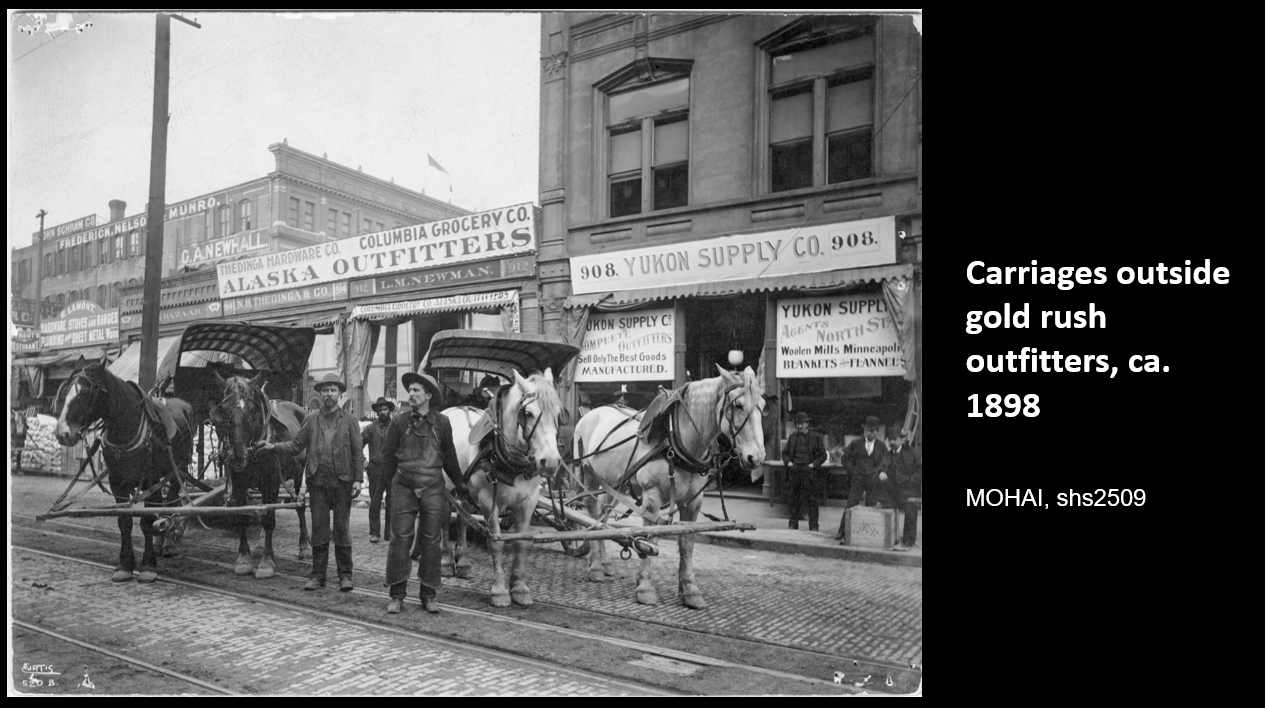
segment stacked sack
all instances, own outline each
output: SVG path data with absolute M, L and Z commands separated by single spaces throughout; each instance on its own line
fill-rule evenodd
M 25 471 L 52 473 L 60 472 L 62 461 L 62 447 L 57 441 L 54 435 L 57 419 L 47 415 L 35 415 L 27 418 L 27 434 L 24 448 L 19 464 L 20 468 Z

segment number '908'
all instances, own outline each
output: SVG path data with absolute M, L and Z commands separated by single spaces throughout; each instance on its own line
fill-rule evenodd
M 603 265 L 599 264 L 590 266 L 584 266 L 580 268 L 580 276 L 582 280 L 592 278 L 613 277 L 617 274 L 614 263 L 607 263 Z
M 973 394 L 967 397 L 970 403 L 969 418 L 986 417 L 1016 417 L 1021 414 L 1025 417 L 1037 417 L 1040 413 L 1038 394 L 1028 394 L 1021 397 L 1019 394 L 1008 394 L 1004 396 L 997 394 L 986 395 L 984 412 L 980 412 L 979 405 L 979 394 Z

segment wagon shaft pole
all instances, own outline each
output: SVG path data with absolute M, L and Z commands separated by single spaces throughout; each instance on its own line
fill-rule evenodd
M 49 513 L 37 516 L 37 520 L 62 517 L 121 516 L 224 516 L 262 514 L 271 511 L 300 508 L 298 503 L 231 507 L 214 507 L 192 506 L 168 507 L 147 507 L 131 506 L 124 508 L 73 509 Z
M 607 528 L 577 531 L 534 533 L 528 532 L 519 532 L 491 536 L 492 540 L 507 541 L 530 540 L 536 543 L 547 543 L 574 540 L 608 540 L 643 537 L 673 536 L 692 533 L 733 530 L 755 530 L 754 524 L 731 522 L 711 522 L 639 527 Z

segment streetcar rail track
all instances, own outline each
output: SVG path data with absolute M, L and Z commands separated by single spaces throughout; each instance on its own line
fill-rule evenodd
M 11 619 L 13 625 L 104 655 L 116 660 L 198 686 L 221 694 L 233 696 L 246 696 L 250 695 L 221 686 L 114 651 L 22 620 Z M 22 548 L 29 551 L 33 549 Z
M 440 635 L 362 619 L 217 587 L 197 582 L 161 576 L 156 581 L 296 612 L 399 635 L 445 646 L 450 649 L 480 654 L 491 659 L 512 660 L 541 670 L 567 674 L 583 680 L 606 683 L 613 687 L 637 693 L 648 693 L 664 696 L 683 696 L 688 694 L 664 688 L 632 683 L 616 677 L 552 664 L 532 658 L 454 640 Z M 112 567 L 102 563 L 17 545 L 13 545 L 12 549 L 60 560 L 108 570 Z M 195 560 L 217 566 L 232 567 L 227 564 L 201 559 Z M 362 594 L 377 594 L 372 591 L 356 590 Z M 278 574 L 283 577 L 296 578 L 285 574 Z M 463 608 L 449 608 L 455 611 Z
M 721 659 L 625 640 L 586 633 L 582 631 L 507 617 L 505 615 L 440 603 L 445 609 L 492 620 L 521 623 L 525 626 L 614 643 L 624 642 L 626 647 L 682 661 L 708 666 L 740 668 L 783 678 L 797 679 L 834 687 L 833 682 L 809 676 L 731 662 Z M 859 655 L 845 654 L 795 646 L 746 637 L 741 637 L 695 629 L 653 619 L 638 618 L 637 621 L 666 627 L 680 633 L 703 637 L 720 637 L 732 642 L 765 648 L 771 647 L 808 656 L 823 657 L 850 663 L 859 662 L 878 668 L 912 673 L 921 678 L 923 666 Z M 537 599 L 536 604 L 556 608 L 574 613 L 627 620 L 627 615 Z M 225 552 L 232 552 L 232 548 L 202 541 L 192 540 L 187 535 L 179 544 Z M 101 533 L 101 528 L 60 520 L 50 520 L 41 523 L 91 531 Z M 461 591 L 490 597 L 490 592 L 473 587 L 460 587 Z M 385 577 L 381 571 L 356 569 L 357 574 Z M 221 567 L 232 568 L 232 564 L 197 558 L 201 562 L 216 564 Z M 288 556 L 276 556 L 277 560 L 293 563 L 303 563 Z M 306 576 L 287 575 L 278 570 L 278 574 L 291 579 L 305 580 Z M 355 592 L 372 594 L 376 591 L 357 588 Z M 113 541 L 90 539 L 96 542 L 114 545 Z M 56 533 L 31 527 L 27 527 L 36 532 Z M 376 592 L 383 598 L 389 597 L 386 592 Z M 83 537 L 58 534 L 75 538 Z

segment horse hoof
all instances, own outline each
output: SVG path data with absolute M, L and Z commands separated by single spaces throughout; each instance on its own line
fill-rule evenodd
M 151 583 L 156 581 L 157 577 L 156 571 L 148 570 L 141 572 L 138 577 L 138 583 Z
M 508 593 L 503 595 L 491 595 L 491 605 L 495 607 L 509 607 L 511 604 L 511 599 Z
M 116 570 L 111 577 L 112 582 L 127 582 L 133 580 L 134 575 L 132 571 L 126 570 Z
M 529 592 L 513 592 L 511 595 L 513 603 L 520 606 L 527 607 L 534 604 L 534 600 Z
M 638 590 L 636 593 L 636 601 L 640 604 L 653 606 L 658 604 L 657 593 L 653 590 L 646 591 L 642 590 Z
M 270 564 L 268 565 L 261 565 L 254 573 L 254 577 L 257 579 L 268 579 L 275 576 L 275 567 Z
M 173 547 L 164 547 L 161 553 L 161 557 L 166 558 L 172 558 L 177 556 L 177 550 Z
M 455 576 L 462 579 L 469 579 L 472 574 L 472 568 L 468 565 L 463 566 L 458 564 L 454 569 Z
M 455 576 L 455 570 L 454 566 L 450 563 L 446 564 L 441 564 L 441 577 L 451 577 Z
M 591 582 L 600 583 L 605 582 L 607 577 L 605 572 L 600 569 L 591 569 L 588 573 L 588 580 Z
M 701 610 L 707 608 L 707 601 L 699 594 L 687 594 L 682 596 L 682 604 L 688 608 Z
M 244 562 L 239 560 L 235 566 L 234 573 L 240 576 L 249 575 L 253 573 L 254 569 L 249 561 Z

